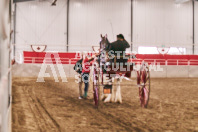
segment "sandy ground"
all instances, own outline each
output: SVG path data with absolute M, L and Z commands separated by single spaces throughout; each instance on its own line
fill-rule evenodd
M 100 103 L 100 108 L 96 109 L 93 104 L 92 95 L 92 87 L 90 84 L 89 93 L 90 99 L 86 100 L 78 100 L 78 86 L 74 81 L 74 79 L 68 79 L 69 83 L 55 83 L 53 78 L 45 78 L 45 83 L 37 83 L 35 78 L 13 78 L 13 87 L 12 130 L 15 132 L 37 132 L 41 131 L 44 132 L 68 132 L 72 131 L 83 132 L 102 132 L 113 131 L 111 132 L 122 131 L 129 131 L 146 132 L 150 131 L 161 132 L 159 131 L 168 132 L 183 132 L 190 131 L 188 132 L 198 131 L 198 79 L 194 78 L 186 78 L 178 79 L 180 78 L 170 79 L 151 79 L 151 96 L 148 109 L 140 108 L 138 94 L 138 90 L 136 86 L 130 86 L 137 81 L 131 82 L 124 81 L 122 84 L 130 84 L 122 87 L 123 104 L 111 103 L 103 104 L 105 103 Z

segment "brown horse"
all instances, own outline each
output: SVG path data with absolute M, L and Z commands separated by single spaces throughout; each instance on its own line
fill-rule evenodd
M 103 78 L 103 85 L 104 85 L 103 89 L 102 100 L 104 100 L 104 102 L 117 102 L 122 103 L 121 93 L 120 80 L 121 79 L 117 78 L 117 87 L 113 87 L 112 82 L 113 84 L 112 79 L 114 78 L 107 76 L 111 74 L 107 73 L 104 73 L 102 74 Z M 111 44 L 108 40 L 107 35 L 103 36 L 101 33 L 100 49 L 100 60 L 99 62 L 101 67 L 105 65 L 108 61 L 109 63 L 108 54 Z M 106 93 L 103 91 L 107 90 L 108 86 L 110 89 L 108 90 L 112 91 L 110 93 Z
M 110 42 L 108 41 L 107 34 L 104 36 L 101 34 L 100 48 L 102 50 L 108 51 L 108 50 L 110 46 Z

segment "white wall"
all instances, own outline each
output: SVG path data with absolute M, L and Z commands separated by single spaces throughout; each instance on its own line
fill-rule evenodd
M 198 54 L 198 1 L 195 1 L 195 45 L 196 43 L 195 48 L 195 53 Z
M 175 4 L 175 0 L 134 0 L 133 7 L 134 7 L 133 11 L 134 21 L 133 20 L 134 26 L 133 24 L 134 29 L 133 40 L 134 46 L 140 46 L 138 45 L 147 46 L 160 46 L 165 45 L 169 47 L 170 46 L 180 46 L 187 47 L 191 52 L 192 46 L 192 2 L 188 2 L 181 4 Z
M 157 71 L 153 69 L 152 70 L 153 66 L 150 67 L 151 78 L 172 78 L 192 77 L 198 77 L 198 71 L 196 70 L 198 67 L 198 66 L 173 66 L 167 65 L 169 66 L 160 66 L 160 71 Z M 42 66 L 42 64 L 21 64 L 17 65 L 14 65 L 13 70 L 14 68 L 13 76 L 16 77 L 38 77 L 40 71 Z M 63 65 L 63 68 L 65 72 L 66 76 L 66 77 L 70 77 L 74 78 L 77 73 L 73 70 L 73 66 L 75 65 L 69 64 L 71 65 L 66 64 L 68 65 Z M 52 76 L 53 78 L 53 74 L 50 66 L 47 66 L 45 73 L 49 73 L 51 78 Z M 57 76 L 60 77 L 57 66 L 55 65 L 54 65 Z M 136 77 L 136 73 L 137 72 L 133 71 L 132 77 Z M 138 64 L 134 67 L 138 68 Z
M 67 0 L 58 0 L 56 6 L 51 6 L 51 5 L 50 1 L 39 1 L 23 2 L 17 3 L 16 7 L 16 47 L 17 51 L 26 50 L 30 50 L 31 52 L 31 47 L 28 45 L 48 45 L 46 50 L 49 51 L 66 51 L 67 31 L 66 27 L 67 23 Z
M 180 4 L 176 4 L 174 0 L 133 0 L 133 47 L 137 50 L 138 46 L 160 46 L 164 45 L 168 47 L 183 47 L 187 48 L 187 53 L 192 54 L 192 1 L 187 2 Z M 100 38 L 100 34 L 108 34 L 109 41 L 114 41 L 118 33 L 123 33 L 127 41 L 130 43 L 131 39 L 131 0 L 70 0 L 69 9 L 69 40 L 70 52 L 78 50 L 91 50 L 91 45 L 98 45 Z M 23 2 L 17 4 L 16 25 L 16 46 L 17 51 L 27 50 L 31 51 L 30 44 L 44 44 L 48 45 L 47 51 L 59 51 L 66 52 L 67 30 L 67 0 L 58 0 L 56 6 L 52 7 L 50 1 L 41 1 Z M 198 2 L 195 2 L 195 35 L 196 43 L 198 43 L 198 12 Z M 197 46 L 196 49 L 198 54 Z
M 121 33 L 125 36 L 126 40 L 130 42 L 131 40 L 131 0 L 71 0 L 70 5 L 69 26 L 69 43 L 70 47 L 70 51 L 83 50 L 91 50 L 91 46 L 96 45 L 98 45 L 100 40 L 100 34 L 102 33 L 103 35 L 108 34 L 109 41 L 115 41 L 116 39 L 116 35 L 120 33 Z M 80 48 L 75 46 L 73 45 L 80 45 Z
M 7 0 L 1 0 L 0 3 L 0 132 L 9 132 L 12 130 L 8 129 L 12 127 L 7 124 L 11 123 L 9 119 L 9 118 L 11 114 L 10 109 L 11 111 L 11 103 L 9 100 L 9 99 L 11 95 L 11 75 L 9 71 L 10 71 L 10 53 L 11 49 L 10 40 L 10 24 L 9 5 L 9 1 Z

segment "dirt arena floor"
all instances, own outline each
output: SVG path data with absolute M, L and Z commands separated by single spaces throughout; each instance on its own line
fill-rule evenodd
M 122 91 L 123 103 L 121 104 L 114 103 L 100 104 L 100 108 L 96 109 L 93 104 L 92 95 L 92 87 L 90 84 L 89 93 L 89 99 L 85 100 L 78 100 L 78 86 L 74 81 L 74 79 L 68 79 L 68 83 L 55 83 L 54 78 L 45 78 L 45 83 L 37 83 L 35 78 L 13 78 L 13 92 L 12 115 L 12 128 L 13 132 L 69 132 L 73 131 L 80 132 L 108 132 L 110 131 L 114 132 L 118 131 L 141 132 L 147 132 L 151 131 L 158 132 L 187 132 L 185 131 L 193 132 L 198 131 L 198 78 L 186 78 L 178 79 L 180 78 L 168 79 L 151 79 L 151 92 L 149 105 L 147 109 L 140 108 L 138 94 L 138 90 L 136 86 L 123 86 Z M 121 84 L 135 84 L 137 81 L 129 82 L 125 81 Z

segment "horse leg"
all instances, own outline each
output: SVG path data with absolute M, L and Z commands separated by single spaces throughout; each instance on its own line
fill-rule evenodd
M 112 78 L 108 76 L 106 76 L 105 80 L 106 78 L 106 83 L 105 87 L 109 90 L 107 91 L 111 90 L 111 92 L 108 92 L 106 95 L 105 93 L 105 97 L 106 97 L 104 101 L 105 103 L 108 102 L 112 102 L 112 92 L 111 94 L 112 90 Z
M 101 98 L 102 100 L 103 102 L 107 96 L 103 93 L 102 94 Z M 104 88 L 103 87 L 103 89 L 104 89 Z
M 118 77 L 117 82 L 117 86 L 116 93 L 115 102 L 122 103 L 121 90 L 120 83 L 120 79 Z
M 111 97 L 111 102 L 114 102 L 115 100 L 115 92 L 114 88 L 112 84 L 113 84 L 112 81 L 112 77 L 111 79 L 112 90 Z
M 111 98 L 112 94 L 107 94 L 107 96 L 105 100 L 103 101 L 106 103 L 107 103 L 111 102 Z
M 104 100 L 105 104 L 107 102 L 112 102 L 112 96 L 113 98 L 112 93 L 108 93 L 107 95 L 106 93 L 106 99 Z M 112 91 L 113 89 L 112 88 L 112 84 L 109 84 L 105 86 L 109 86 L 107 87 L 111 89 Z
M 103 79 L 104 83 L 103 81 L 104 85 L 103 90 L 101 98 L 103 101 L 108 97 L 108 94 L 105 94 L 104 91 L 105 85 L 108 84 L 108 80 L 105 73 L 104 75 L 103 73 Z

